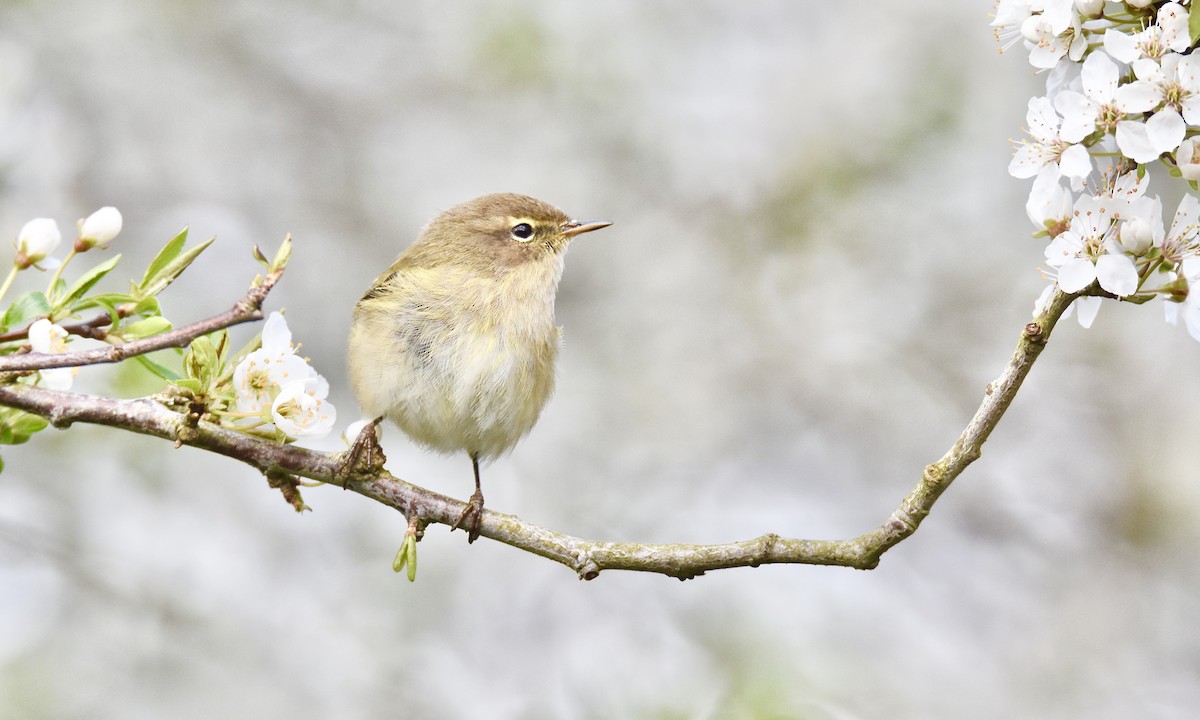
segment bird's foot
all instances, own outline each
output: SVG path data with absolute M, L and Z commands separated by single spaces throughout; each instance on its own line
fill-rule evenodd
M 341 480 L 341 486 L 345 489 L 353 477 L 358 474 L 370 474 L 382 469 L 386 459 L 378 440 L 377 427 L 382 418 L 377 418 L 363 427 L 349 448 L 342 456 L 333 477 Z
M 480 523 L 484 507 L 484 499 L 481 491 L 477 490 L 470 498 L 461 514 L 451 527 L 452 532 L 461 527 L 468 532 L 468 542 L 472 543 L 479 537 Z

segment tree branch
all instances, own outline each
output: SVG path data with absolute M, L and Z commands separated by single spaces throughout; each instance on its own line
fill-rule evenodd
M 919 482 L 881 526 L 855 538 L 838 541 L 786 538 L 771 534 L 744 541 L 712 545 L 616 543 L 587 540 L 533 525 L 516 517 L 485 509 L 480 524 L 481 535 L 569 566 L 583 579 L 594 579 L 602 570 L 615 569 L 651 572 L 687 579 L 716 569 L 776 563 L 832 565 L 872 570 L 886 551 L 914 533 L 943 492 L 981 453 L 982 445 L 999 422 L 1046 343 L 1057 321 L 1076 296 L 1056 291 L 1041 313 L 1023 329 L 1015 351 L 999 377 L 987 386 L 982 403 L 954 445 L 942 458 L 926 467 Z M 277 484 L 279 476 L 298 476 L 341 486 L 397 509 L 412 521 L 450 525 L 461 515 L 465 503 L 403 481 L 379 467 L 345 467 L 345 453 L 323 453 L 246 435 L 169 408 L 164 397 L 123 400 L 58 392 L 16 383 L 0 386 L 0 404 L 21 409 L 47 418 L 55 427 L 64 428 L 75 422 L 100 424 L 159 437 L 221 454 L 251 465 Z M 220 327 L 220 322 L 250 320 L 273 281 L 269 279 L 226 314 L 188 327 L 200 329 L 191 338 Z

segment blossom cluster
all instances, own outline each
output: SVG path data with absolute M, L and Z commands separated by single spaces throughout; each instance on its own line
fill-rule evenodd
M 277 429 L 290 438 L 322 437 L 329 433 L 336 419 L 336 409 L 326 399 L 329 389 L 328 382 L 302 357 L 298 355 L 285 319 L 279 312 L 272 312 L 264 325 L 260 347 L 250 353 L 236 365 L 233 376 L 238 413 L 261 423 L 256 427 L 267 430 Z
M 53 257 L 64 239 L 55 219 L 38 217 L 24 225 L 13 242 L 15 251 L 12 268 L 0 286 L 0 299 L 4 298 L 19 273 L 29 269 L 54 270 L 45 291 L 25 292 L 0 313 L 0 329 L 15 340 L 0 348 L 0 353 L 19 352 L 22 337 L 28 342 L 28 350 L 41 354 L 68 354 L 79 337 L 71 333 L 87 327 L 89 337 L 118 343 L 170 330 L 171 323 L 161 316 L 155 295 L 172 282 L 209 243 L 202 243 L 185 251 L 186 229 L 173 238 L 152 262 L 141 282 L 133 284 L 129 294 L 115 293 L 88 294 L 88 290 L 115 266 L 119 255 L 89 269 L 71 285 L 61 275 L 73 258 L 90 250 L 107 248 L 122 230 L 123 218 L 116 208 L 104 207 L 77 223 L 76 238 L 63 259 Z M 215 344 L 210 336 L 196 338 L 184 363 L 185 376 L 152 361 L 146 365 L 190 398 L 202 398 L 208 416 L 229 427 L 286 440 L 323 437 L 331 430 L 337 416 L 334 406 L 326 400 L 330 385 L 297 351 L 283 315 L 273 312 L 265 323 L 259 346 L 240 360 L 231 372 L 226 372 L 226 336 Z M 54 391 L 70 390 L 79 367 L 40 369 L 31 380 Z M 100 336 L 90 322 L 72 325 L 65 320 L 79 317 L 79 311 L 94 308 L 107 309 L 110 319 Z M 0 444 L 13 434 L 14 420 L 0 411 Z
M 1026 209 L 1040 236 L 1048 238 L 1045 261 L 1057 287 L 1067 293 L 1091 292 L 1143 301 L 1157 295 L 1164 299 L 1167 319 L 1174 324 L 1181 315 L 1190 334 L 1200 341 L 1200 292 L 1189 292 L 1200 280 L 1200 203 L 1192 194 L 1185 195 L 1168 230 L 1164 225 L 1162 200 L 1146 194 L 1153 164 L 1157 173 L 1184 180 L 1194 191 L 1200 178 L 1200 57 L 1191 53 L 1190 2 L 1075 0 L 999 0 L 993 25 L 1004 50 L 1021 42 L 1033 67 L 1046 72 L 1046 93 L 1029 101 L 1026 115 L 1028 138 L 1018 144 L 1008 170 L 1015 178 L 1034 179 Z M 1101 298 L 1090 294 L 1077 300 L 1081 324 L 1091 325 Z
M 0 299 L 7 292 L 17 273 L 30 267 L 61 270 L 65 262 L 52 256 L 62 242 L 62 236 L 56 221 L 51 218 L 37 218 L 25 223 L 14 240 L 15 255 L 12 269 L 0 289 Z M 78 233 L 69 257 L 93 248 L 106 248 L 122 229 L 123 219 L 120 212 L 114 207 L 106 206 L 77 222 Z M 30 324 L 27 333 L 31 351 L 40 353 L 61 354 L 69 351 L 68 344 L 71 337 L 64 328 L 43 317 Z M 43 386 L 56 390 L 68 390 L 71 386 L 79 368 L 42 369 L 36 377 Z M 58 277 L 57 273 L 51 283 L 50 294 Z

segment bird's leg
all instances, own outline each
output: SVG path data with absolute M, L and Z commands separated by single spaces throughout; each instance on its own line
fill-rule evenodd
M 378 441 L 377 427 L 384 417 L 379 417 L 367 424 L 353 441 L 350 447 L 344 454 L 334 475 L 342 480 L 342 488 L 346 488 L 352 476 L 358 472 L 381 469 L 387 460 Z
M 451 532 L 461 527 L 468 532 L 468 542 L 473 543 L 479 536 L 479 527 L 484 506 L 484 498 L 481 491 L 478 455 L 473 453 L 471 457 L 474 472 L 475 490 L 463 511 L 451 527 Z

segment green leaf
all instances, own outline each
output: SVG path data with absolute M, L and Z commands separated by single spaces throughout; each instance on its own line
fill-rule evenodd
M 173 370 L 151 359 L 146 354 L 133 357 L 148 370 L 155 375 L 163 379 L 173 383 L 181 380 L 183 377 Z
M 14 431 L 28 435 L 44 430 L 49 424 L 48 420 L 40 416 L 29 413 L 22 413 L 12 424 Z
M 173 326 L 171 322 L 162 316 L 153 316 L 132 323 L 126 326 L 120 328 L 120 335 L 128 339 L 136 339 L 156 335 L 171 330 Z
M 38 317 L 49 315 L 51 311 L 50 305 L 43 293 L 39 291 L 33 291 L 19 296 L 5 312 L 2 323 L 6 330 L 15 327 L 23 325 Z
M 49 423 L 42 417 L 14 409 L 8 408 L 0 417 L 0 444 L 21 444 L 27 442 L 33 434 L 46 428 Z
M 74 310 L 81 310 L 93 307 L 101 307 L 106 308 L 115 307 L 122 304 L 138 302 L 136 298 L 128 294 L 120 293 L 101 293 L 81 299 L 71 307 Z
M 151 296 L 142 298 L 138 300 L 130 315 L 156 315 L 160 314 L 160 306 L 158 300 Z
M 199 380 L 188 378 L 183 378 L 172 382 L 179 387 L 188 390 L 197 395 L 203 394 L 206 388 L 202 386 Z
M 164 289 L 172 282 L 206 249 L 214 242 L 215 237 L 206 240 L 180 253 L 168 262 L 153 275 L 145 279 L 142 284 L 138 286 L 137 291 L 142 297 L 148 297 L 156 295 Z
M 257 244 L 253 245 L 252 253 L 253 257 L 262 264 L 265 268 L 270 269 L 270 262 Z
M 92 287 L 117 265 L 121 257 L 119 254 L 95 266 L 86 272 L 66 291 L 65 297 L 56 303 L 57 308 L 69 307 L 84 296 Z
M 271 263 L 270 269 L 273 271 L 282 270 L 287 266 L 292 250 L 292 239 L 290 234 L 287 234 L 276 253 Z
M 1199 38 L 1200 40 L 1200 13 L 1191 12 L 1189 8 L 1189 16 L 1188 23 L 1190 42 L 1190 46 L 1195 46 Z
M 184 367 L 188 377 L 197 380 L 200 384 L 203 392 L 208 390 L 219 371 L 219 362 L 217 352 L 211 340 L 206 336 L 202 336 L 192 341 L 189 352 L 184 360 Z
M 215 344 L 218 366 L 222 366 L 227 362 L 229 347 L 229 339 L 227 329 L 224 328 L 211 334 L 211 338 L 214 340 Z
M 151 262 L 144 274 L 142 280 L 137 287 L 143 288 L 149 285 L 151 279 L 155 277 L 164 268 L 179 255 L 185 244 L 188 234 L 189 228 L 185 227 L 165 245 Z
M 120 316 L 116 304 L 111 303 L 104 299 L 96 300 L 93 298 L 85 298 L 71 307 L 70 312 L 75 313 L 93 307 L 100 307 L 110 316 L 110 326 L 116 326 L 120 320 Z

